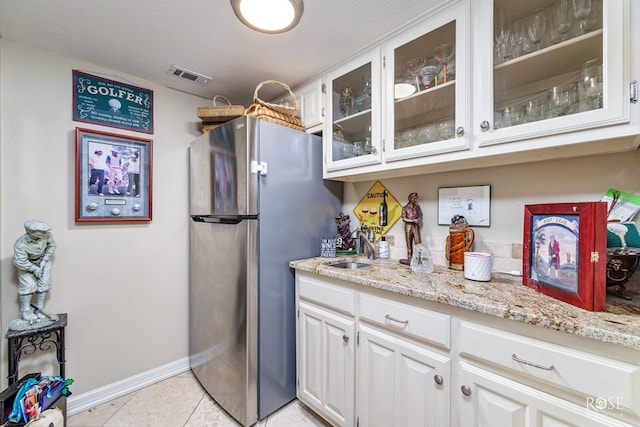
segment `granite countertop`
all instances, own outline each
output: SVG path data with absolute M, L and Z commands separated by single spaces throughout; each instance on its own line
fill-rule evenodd
M 494 272 L 491 282 L 480 282 L 465 279 L 462 272 L 448 269 L 442 266 L 436 266 L 432 274 L 414 273 L 409 266 L 400 264 L 398 260 L 378 259 L 371 261 L 365 258 L 351 257 L 323 258 L 318 257 L 289 262 L 292 268 L 365 286 L 371 287 L 512 320 L 640 350 L 640 308 L 639 304 L 612 297 L 607 297 L 606 312 L 590 312 L 539 293 L 522 285 L 522 278 Z M 356 269 L 341 269 L 327 265 L 346 261 L 358 261 L 372 263 L 371 267 Z

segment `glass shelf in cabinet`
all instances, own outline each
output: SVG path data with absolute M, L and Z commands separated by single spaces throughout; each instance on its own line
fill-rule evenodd
M 426 113 L 429 113 L 440 110 L 453 110 L 455 106 L 455 80 L 415 94 L 403 99 L 399 99 L 395 101 L 395 121 L 406 120 L 415 117 L 422 116 Z
M 603 46 L 603 30 L 599 29 L 583 35 L 508 61 L 494 67 L 495 79 L 500 79 L 503 86 L 507 88 L 514 88 L 542 81 L 558 75 L 565 74 L 580 69 L 583 63 L 595 57 L 602 58 Z

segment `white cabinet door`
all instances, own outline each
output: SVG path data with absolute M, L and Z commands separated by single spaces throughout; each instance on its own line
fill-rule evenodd
M 450 425 L 450 359 L 406 340 L 360 323 L 359 331 L 357 409 L 359 425 L 370 427 L 394 427 L 429 426 L 438 427 Z
M 324 139 L 325 155 L 325 178 L 328 172 L 368 165 L 380 164 L 381 158 L 381 126 L 380 122 L 381 112 L 381 58 L 380 49 L 376 48 L 331 71 L 326 78 L 326 110 Z
M 324 95 L 322 91 L 323 84 L 322 79 L 317 79 L 295 89 L 294 91 L 298 100 L 300 116 L 307 130 L 323 123 L 323 105 Z
M 472 2 L 474 22 L 479 24 L 474 27 L 474 122 L 472 126 L 475 140 L 479 147 L 518 142 L 517 146 L 511 144 L 503 150 L 512 151 L 553 147 L 565 144 L 576 144 L 576 149 L 580 149 L 579 144 L 590 139 L 613 138 L 632 129 L 628 126 L 611 126 L 630 123 L 631 50 L 630 46 L 630 3 L 626 0 L 593 0 L 587 20 L 591 22 L 582 35 L 569 1 L 569 32 L 557 38 L 557 3 L 553 1 L 535 1 L 535 7 L 542 9 L 541 16 L 546 25 L 538 48 L 527 44 L 531 39 L 530 13 L 533 7 L 530 2 L 506 0 L 481 0 Z M 504 27 L 509 38 L 503 44 L 497 32 L 497 17 L 501 11 L 506 15 Z M 608 133 L 597 132 L 585 133 L 580 131 L 608 127 Z M 566 135 L 563 139 L 544 138 L 560 134 Z M 518 44 L 513 41 L 516 34 L 522 34 Z M 502 46 L 507 46 L 507 55 L 496 53 L 503 51 Z M 530 139 L 536 139 L 535 143 L 525 144 Z
M 394 161 L 466 149 L 470 148 L 469 137 L 470 133 L 466 131 L 470 108 L 468 95 L 469 67 L 469 4 L 461 3 L 433 16 L 423 23 L 400 34 L 386 44 L 385 57 L 386 92 L 383 105 L 386 128 L 384 151 L 384 161 Z
M 354 389 L 355 379 L 355 358 L 354 354 L 355 324 L 354 320 L 336 314 L 305 302 L 299 302 L 298 327 L 298 345 L 297 365 L 298 371 L 298 398 L 334 424 L 341 426 L 353 426 L 355 405 Z
M 507 378 L 479 368 L 466 362 L 461 362 L 459 367 L 460 377 L 457 393 L 460 400 L 459 426 L 472 427 L 587 427 L 621 426 L 629 427 L 632 425 L 618 421 L 599 412 L 598 405 L 592 404 L 585 400 L 585 404 L 581 406 L 571 403 Z

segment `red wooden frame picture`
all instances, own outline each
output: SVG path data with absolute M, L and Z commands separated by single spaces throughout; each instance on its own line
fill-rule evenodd
M 590 311 L 604 311 L 606 303 L 606 245 L 607 231 L 606 227 L 607 207 L 606 202 L 580 202 L 578 203 L 565 203 L 526 205 L 524 211 L 523 268 L 523 284 L 541 293 Z
M 152 140 L 120 135 L 95 130 L 76 128 L 76 196 L 75 200 L 76 222 L 152 221 Z

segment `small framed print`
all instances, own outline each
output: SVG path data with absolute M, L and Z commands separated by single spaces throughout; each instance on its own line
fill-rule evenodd
M 452 218 L 456 215 L 462 216 L 470 226 L 484 226 L 488 227 L 491 225 L 490 216 L 491 185 L 475 185 L 477 186 L 454 187 L 443 187 L 438 189 L 438 225 L 450 225 L 452 222 Z
M 539 292 L 584 309 L 592 311 L 604 311 L 606 303 L 606 235 L 607 202 L 581 202 L 570 203 L 526 205 L 524 211 L 523 276 L 523 284 Z
M 152 221 L 152 144 L 151 140 L 80 128 L 76 128 L 76 196 L 75 200 L 76 222 Z

